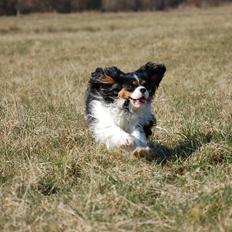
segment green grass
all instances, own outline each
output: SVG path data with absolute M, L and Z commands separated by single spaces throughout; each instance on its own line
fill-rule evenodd
M 228 5 L 220 8 L 198 9 L 183 9 L 161 13 L 157 12 L 135 13 L 86 13 L 66 15 L 50 14 L 0 18 L 0 211 L 0 230 L 5 231 L 202 231 L 232 231 L 232 225 L 232 91 L 232 6 Z M 83 116 L 84 108 L 84 95 L 89 75 L 99 66 L 116 66 L 126 71 L 134 70 L 149 61 L 165 63 L 167 67 L 167 73 L 157 93 L 154 103 L 154 109 L 158 122 L 150 141 L 155 153 L 155 160 L 139 160 L 124 152 L 109 152 L 102 146 L 97 145 L 85 125 Z

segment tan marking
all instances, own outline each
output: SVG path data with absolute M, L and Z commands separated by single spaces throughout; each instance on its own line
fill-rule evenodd
M 134 86 L 138 86 L 138 81 L 134 80 L 132 82 L 133 87 Z
M 131 92 L 130 92 L 123 88 L 120 92 L 119 91 L 118 97 L 124 99 L 129 99 L 130 95 L 131 97 Z
M 140 84 L 141 82 L 141 85 L 143 85 L 147 82 L 145 80 L 141 80 Z
M 101 83 L 106 84 L 114 84 L 115 82 L 112 77 L 108 76 L 104 76 L 100 81 Z

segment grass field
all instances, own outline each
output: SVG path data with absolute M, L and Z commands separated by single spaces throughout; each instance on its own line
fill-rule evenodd
M 126 13 L 87 13 L 67 15 L 50 14 L 0 18 L 0 219 L 0 231 L 181 231 L 232 231 L 232 30 L 232 5 L 218 8 L 200 9 L 182 9 L 168 12 Z M 135 70 L 148 61 L 166 63 L 167 73 L 157 93 L 154 104 L 158 125 L 149 141 L 155 152 L 154 160 L 139 160 L 120 152 L 109 152 L 102 146 L 97 145 L 92 138 L 90 132 L 85 126 L 83 115 L 85 90 L 90 73 L 97 67 L 115 65 L 126 71 Z

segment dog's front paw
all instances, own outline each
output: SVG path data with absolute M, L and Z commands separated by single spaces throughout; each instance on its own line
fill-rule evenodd
M 137 158 L 149 158 L 151 155 L 151 151 L 150 147 L 146 146 L 147 147 L 138 147 L 133 151 L 133 155 Z
M 121 137 L 119 142 L 120 146 L 120 148 L 127 149 L 134 149 L 134 148 L 136 144 L 136 143 L 133 137 L 128 134 L 126 135 L 125 135 Z

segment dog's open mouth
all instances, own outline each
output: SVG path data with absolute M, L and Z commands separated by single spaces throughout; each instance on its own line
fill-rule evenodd
M 139 107 L 145 103 L 147 99 L 143 96 L 143 97 L 136 99 L 134 99 L 130 97 L 130 101 L 132 105 L 133 104 L 135 107 Z

